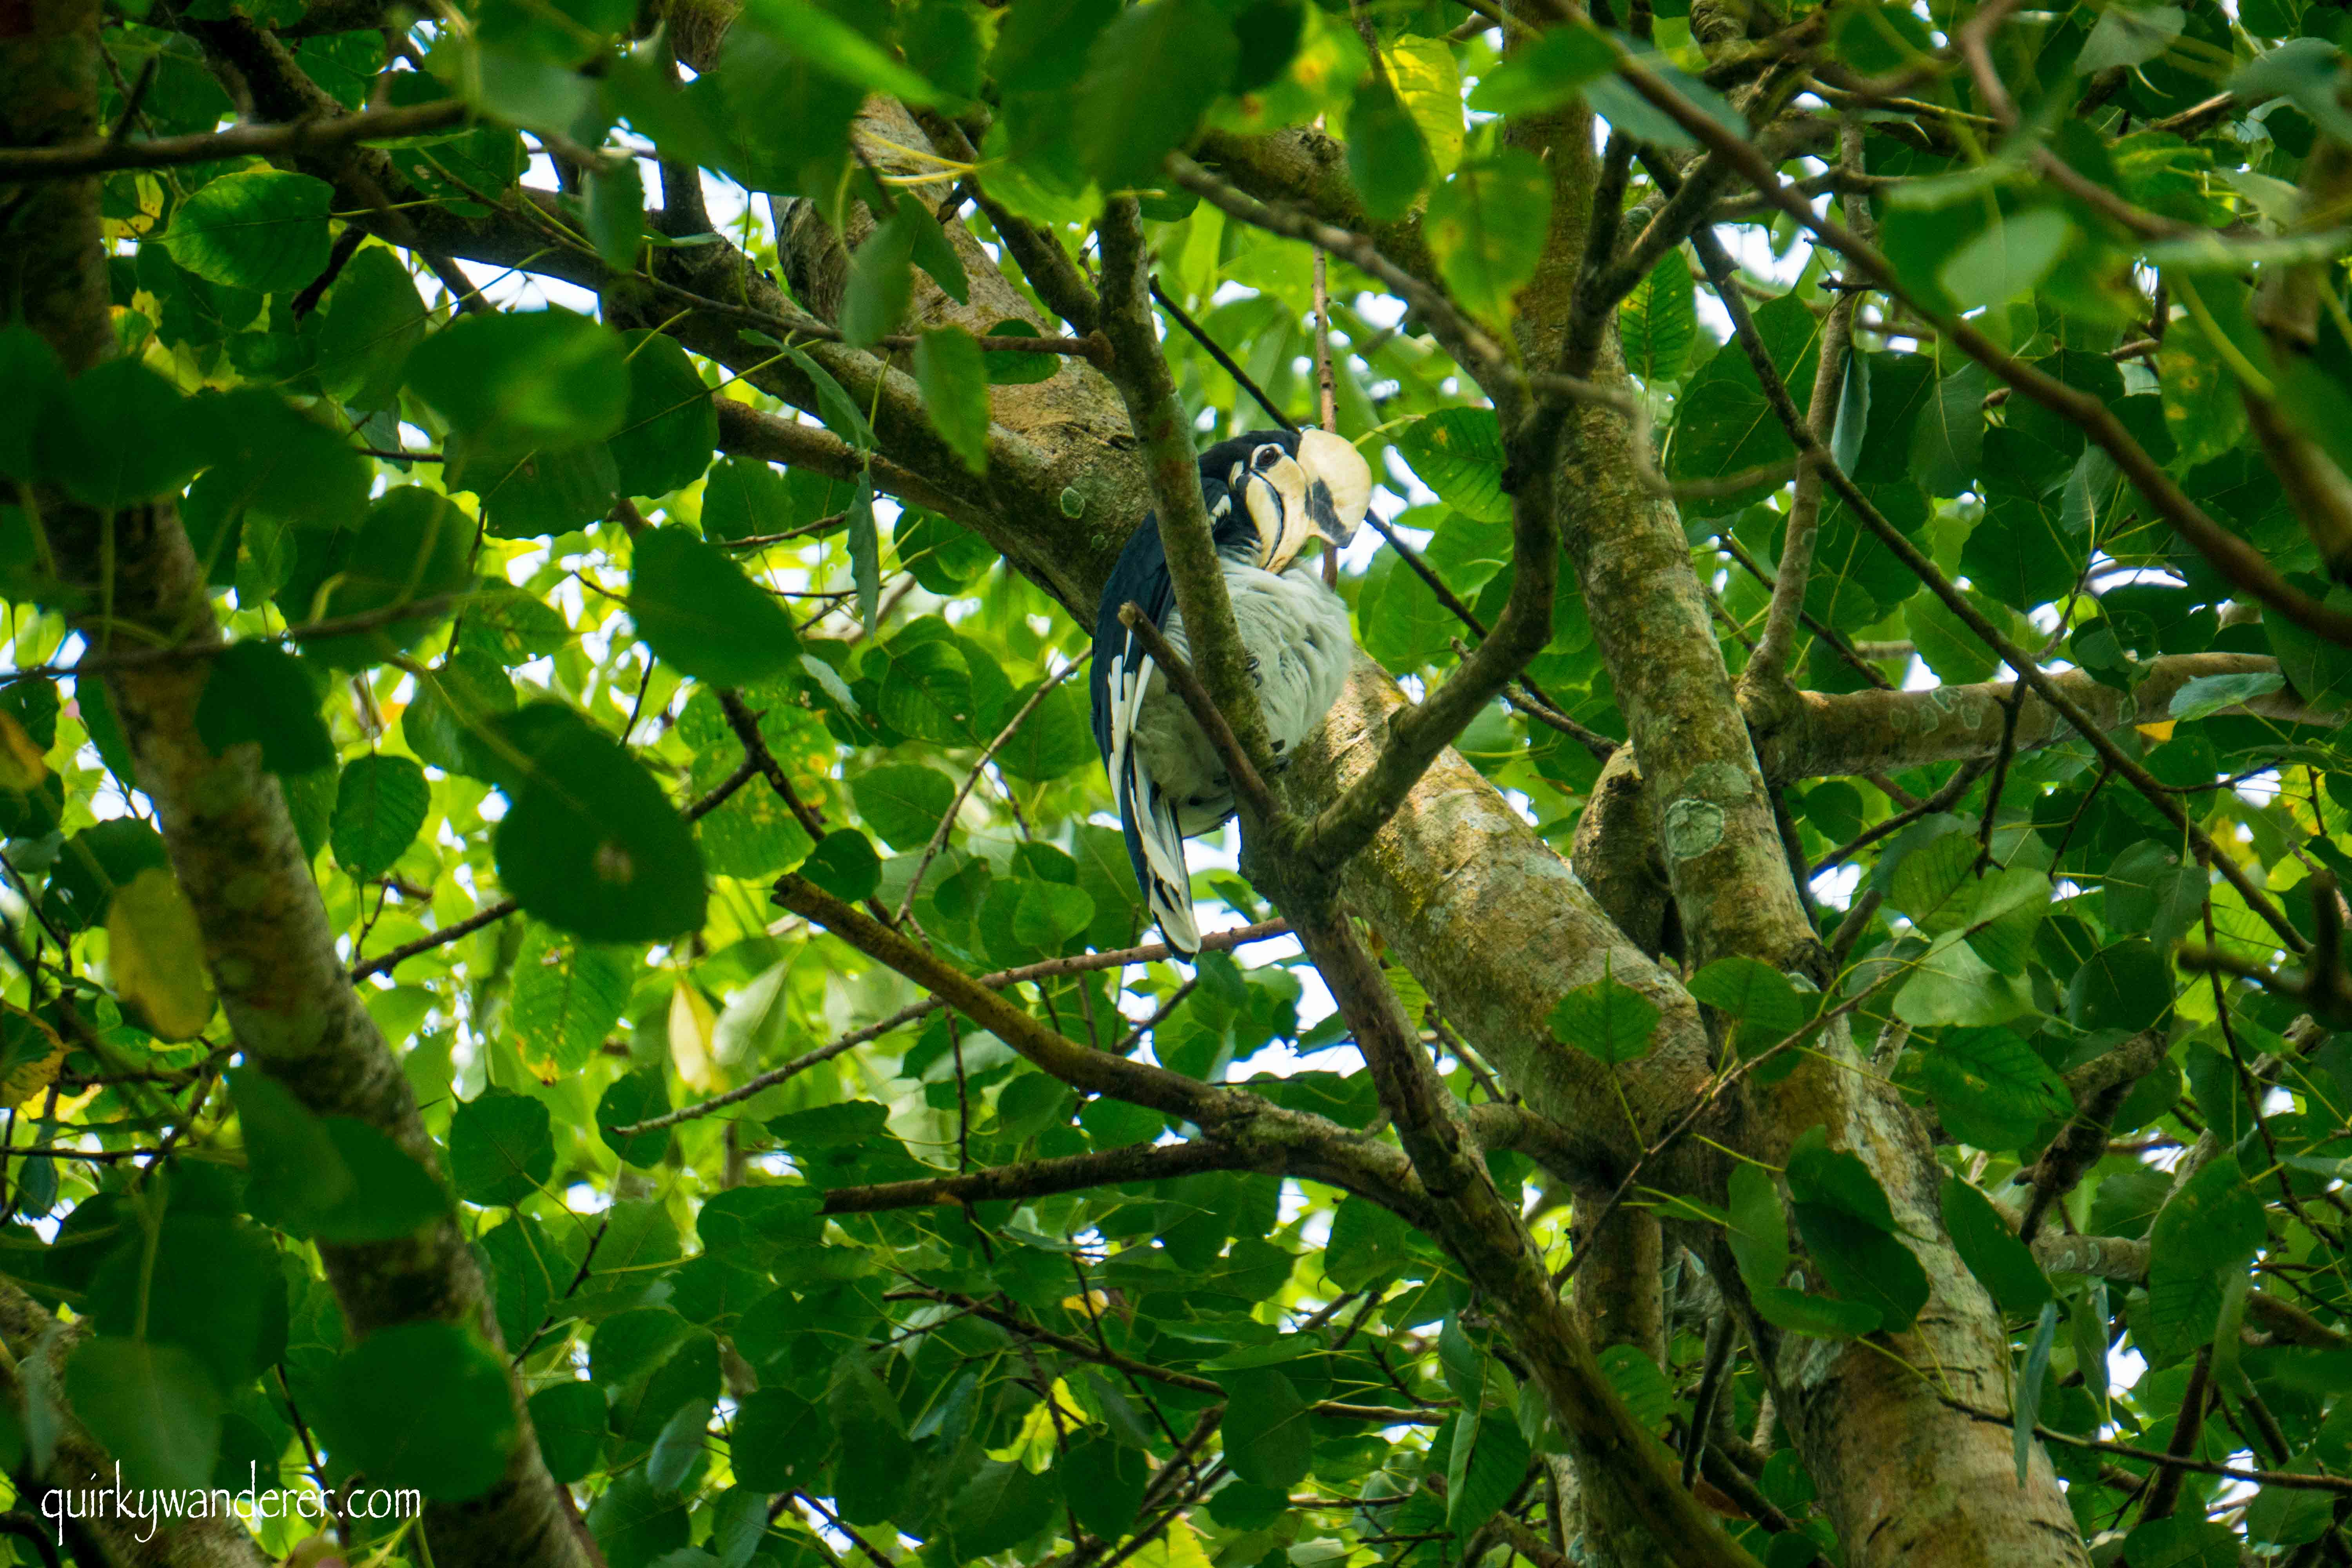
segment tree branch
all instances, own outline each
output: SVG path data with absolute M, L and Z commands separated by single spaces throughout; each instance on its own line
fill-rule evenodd
M 1150 317 L 1150 259 L 1136 204 L 1130 196 L 1108 200 L 1097 230 L 1102 258 L 1103 329 L 1117 350 L 1113 374 L 1144 457 L 1160 532 L 1194 669 L 1239 742 L 1239 754 L 1255 763 L 1260 777 L 1272 758 L 1264 718 L 1214 544 L 1191 435 Z M 1269 799 L 1261 784 L 1248 805 L 1262 815 Z
M 279 157 L 322 153 L 369 142 L 395 141 L 446 130 L 462 124 L 469 111 L 465 102 L 452 99 L 395 109 L 377 110 L 279 124 L 242 125 L 222 132 L 130 142 L 105 139 L 49 147 L 0 148 L 0 184 L 66 179 L 121 169 L 156 169 L 251 156 Z

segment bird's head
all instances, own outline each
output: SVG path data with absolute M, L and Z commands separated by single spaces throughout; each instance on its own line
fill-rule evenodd
M 1228 487 L 1244 501 L 1244 510 L 1255 528 L 1256 564 L 1272 573 L 1284 572 L 1311 538 L 1321 537 L 1332 548 L 1343 547 L 1352 538 L 1368 509 L 1371 487 L 1370 469 L 1362 456 L 1345 439 L 1318 428 L 1296 433 L 1267 431 L 1228 444 L 1237 449 Z

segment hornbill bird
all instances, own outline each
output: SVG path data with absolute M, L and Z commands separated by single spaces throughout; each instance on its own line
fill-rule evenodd
M 1344 684 L 1353 648 L 1348 609 L 1313 567 L 1296 559 L 1311 536 L 1336 549 L 1351 539 L 1369 505 L 1372 479 L 1366 461 L 1349 442 L 1318 429 L 1259 431 L 1218 443 L 1198 458 L 1203 495 L 1234 613 L 1280 767 L 1327 714 Z M 1169 947 L 1190 957 L 1200 948 L 1183 840 L 1220 827 L 1236 809 L 1225 764 L 1120 616 L 1124 605 L 1138 604 L 1180 656 L 1190 653 L 1155 513 L 1129 537 L 1100 599 L 1090 677 L 1095 735 L 1114 788 L 1134 872 Z

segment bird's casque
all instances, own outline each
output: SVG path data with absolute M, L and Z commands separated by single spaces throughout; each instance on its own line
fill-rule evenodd
M 1359 527 L 1370 500 L 1371 472 L 1352 444 L 1312 428 L 1304 432 L 1258 431 L 1219 443 L 1198 458 L 1202 491 L 1229 595 L 1279 766 L 1325 717 L 1342 688 L 1353 651 L 1347 606 L 1297 555 L 1311 537 L 1343 546 Z M 1200 950 L 1183 840 L 1216 829 L 1234 813 L 1232 787 L 1223 761 L 1119 616 L 1127 603 L 1138 604 L 1180 656 L 1190 652 L 1155 513 L 1130 537 L 1106 584 L 1098 613 L 1091 675 L 1094 730 L 1116 796 L 1135 875 L 1154 919 L 1171 949 L 1190 956 Z

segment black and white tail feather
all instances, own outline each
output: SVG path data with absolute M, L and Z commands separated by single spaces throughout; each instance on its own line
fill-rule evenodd
M 1370 468 L 1350 444 L 1319 430 L 1256 432 L 1219 444 L 1199 458 L 1204 502 L 1275 748 L 1285 755 L 1319 724 L 1343 684 L 1352 645 L 1345 606 L 1310 567 L 1293 563 L 1308 539 L 1318 536 L 1336 548 L 1351 538 L 1370 502 Z M 1119 616 L 1124 605 L 1135 602 L 1181 654 L 1187 647 L 1155 515 L 1132 535 L 1106 586 L 1099 611 L 1091 681 L 1096 736 L 1114 788 L 1131 864 L 1151 914 L 1171 949 L 1190 956 L 1200 947 L 1183 840 L 1220 826 L 1234 810 L 1230 782 L 1214 751 Z

